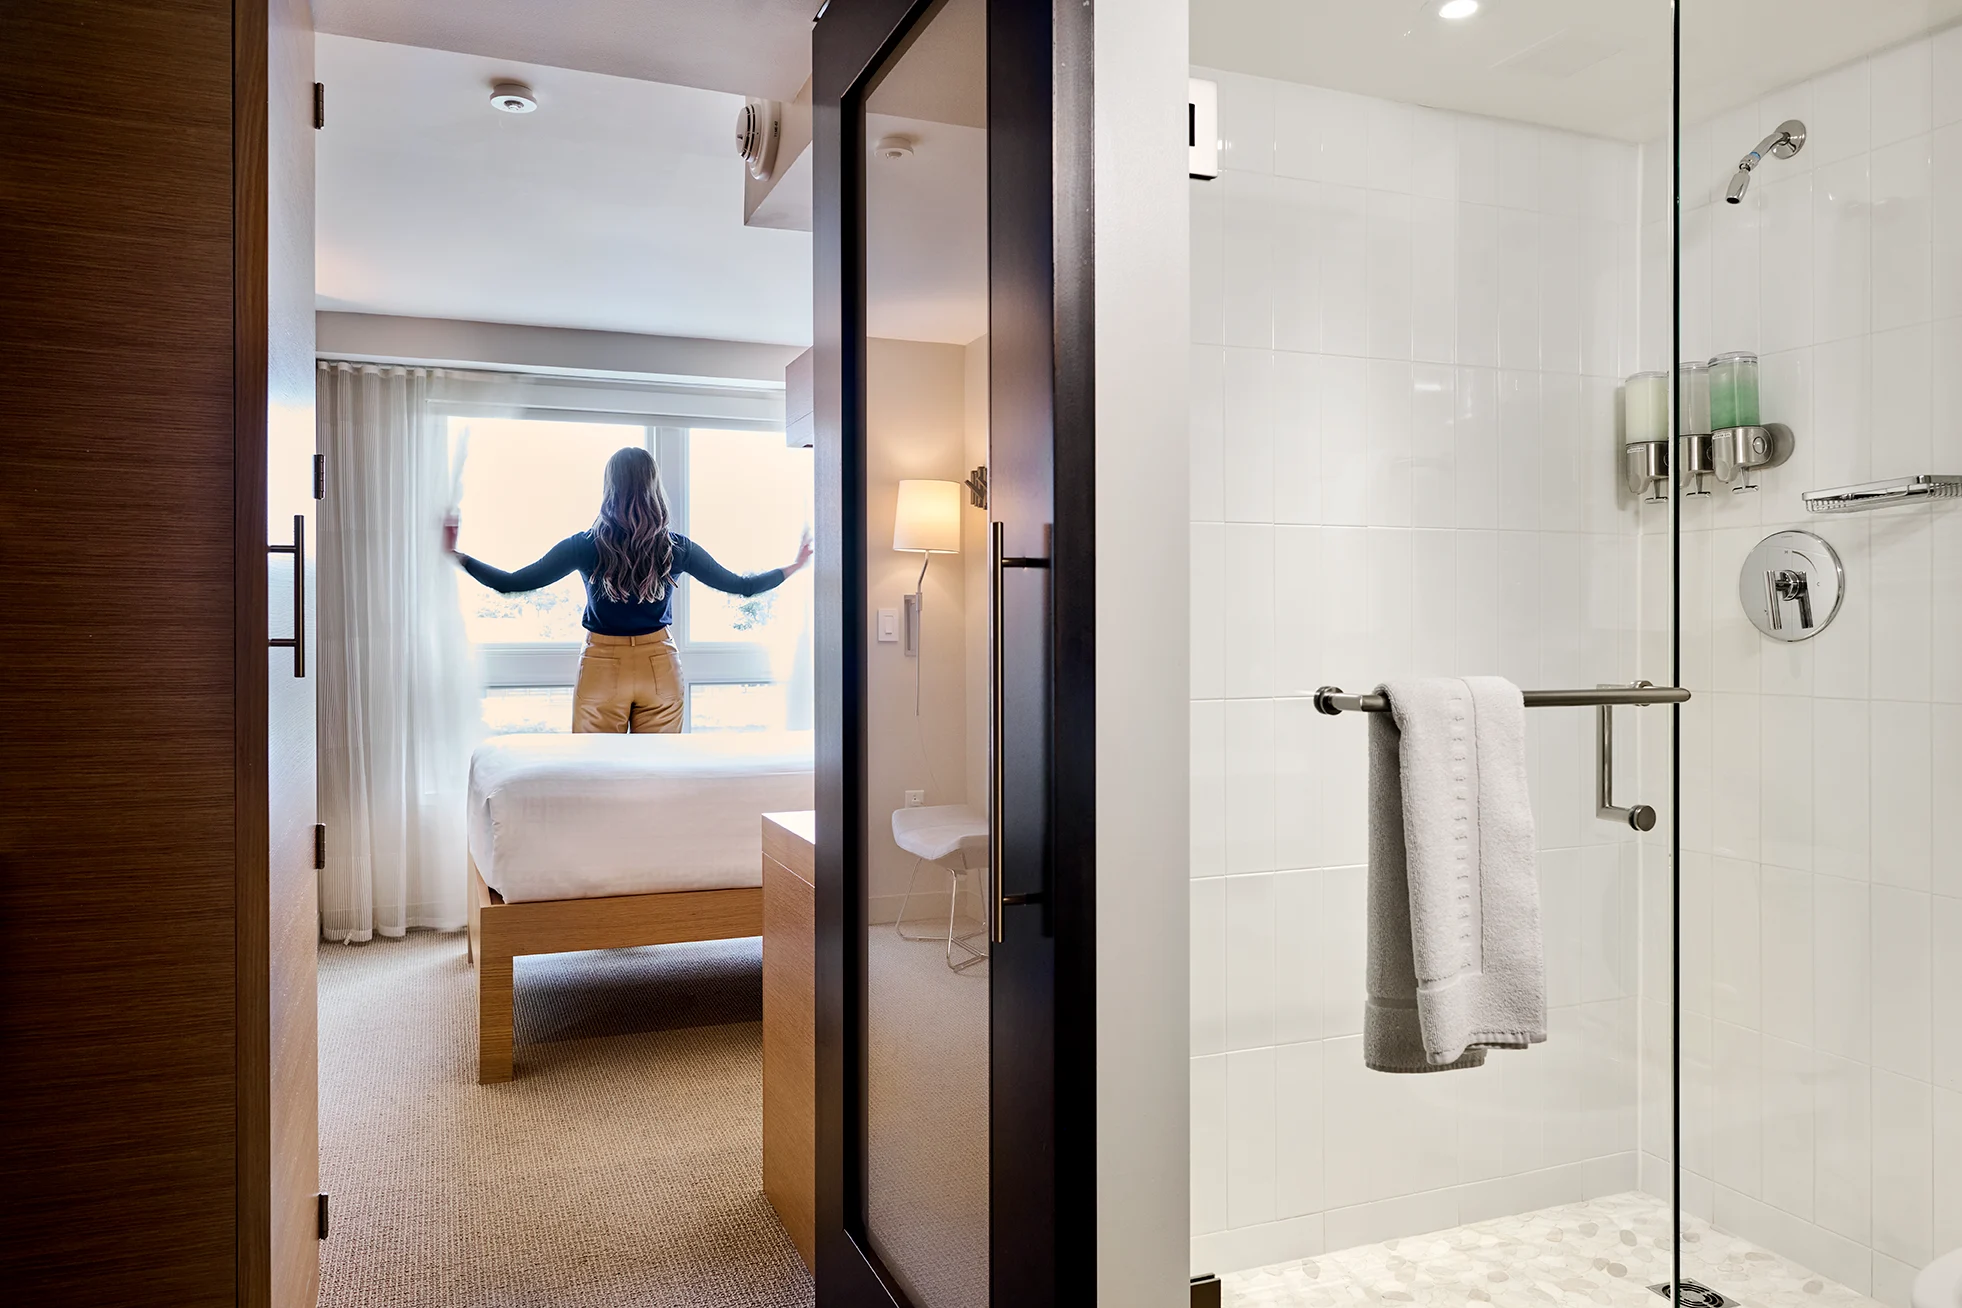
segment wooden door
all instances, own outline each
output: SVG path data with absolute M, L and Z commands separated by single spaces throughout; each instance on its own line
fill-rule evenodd
M 311 46 L 304 0 L 209 0 L 0 5 L 0 70 L 28 94 L 0 138 L 0 405 L 6 465 L 0 491 L 0 1062 L 0 1113 L 9 1124 L 0 1160 L 0 1280 L 10 1301 L 40 1304 L 311 1304 L 313 1214 L 310 686 L 267 651 L 267 467 L 291 464 L 290 439 L 311 440 Z M 298 731 L 268 756 L 269 703 Z M 272 672 L 299 684 L 268 697 Z M 286 152 L 269 174 L 268 133 Z M 270 448 L 268 405 L 281 415 Z

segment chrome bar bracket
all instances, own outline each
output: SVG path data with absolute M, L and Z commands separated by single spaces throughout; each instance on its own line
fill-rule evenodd
M 1603 701 L 1597 707 L 1597 816 L 1604 820 L 1625 824 L 1635 831 L 1646 832 L 1654 829 L 1658 820 L 1653 806 L 1640 804 L 1624 807 L 1615 805 L 1613 801 L 1614 749 L 1612 702 Z M 1642 690 L 1650 688 L 1652 683 L 1641 681 L 1629 687 L 1603 686 L 1603 690 L 1635 689 Z

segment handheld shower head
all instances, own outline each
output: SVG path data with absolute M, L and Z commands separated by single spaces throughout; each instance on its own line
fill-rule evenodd
M 1726 202 L 1733 204 L 1740 203 L 1749 186 L 1751 173 L 1769 155 L 1784 159 L 1791 158 L 1802 149 L 1806 138 L 1806 127 L 1800 120 L 1786 120 L 1740 160 L 1726 193 Z

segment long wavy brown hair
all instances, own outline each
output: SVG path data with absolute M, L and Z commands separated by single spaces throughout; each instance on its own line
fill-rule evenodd
M 592 580 L 608 599 L 618 602 L 652 602 L 664 597 L 672 575 L 673 545 L 669 527 L 669 509 L 654 457 L 643 447 L 625 447 L 613 454 L 605 468 L 601 509 L 590 530 L 599 556 Z

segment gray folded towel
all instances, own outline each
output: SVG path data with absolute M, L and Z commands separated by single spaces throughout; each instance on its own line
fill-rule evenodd
M 1426 1072 L 1480 1066 L 1487 1048 L 1522 1048 L 1546 1039 L 1544 964 L 1521 691 L 1500 677 L 1404 679 L 1382 686 L 1393 711 L 1370 715 L 1369 779 L 1368 988 L 1363 1045 L 1366 1066 L 1384 1072 Z

